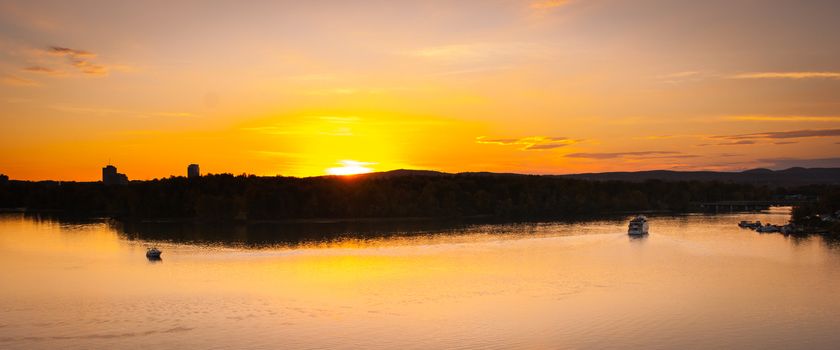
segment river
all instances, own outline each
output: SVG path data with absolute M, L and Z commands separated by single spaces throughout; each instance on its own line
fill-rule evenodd
M 736 226 L 741 219 L 783 224 L 789 219 L 789 207 L 759 213 L 657 216 L 650 217 L 650 235 L 635 240 L 626 235 L 627 218 L 566 223 L 467 224 L 363 235 L 348 231 L 319 237 L 317 224 L 308 229 L 304 239 L 271 241 L 272 228 L 233 228 L 228 234 L 157 230 L 152 226 L 139 231 L 104 220 L 66 221 L 11 214 L 0 217 L 0 349 L 113 349 L 117 348 L 196 349 L 264 348 L 271 349 L 585 349 L 836 348 L 840 341 L 840 242 L 817 236 L 795 238 L 776 234 L 760 234 Z M 162 261 L 149 261 L 143 254 L 153 244 L 163 250 Z

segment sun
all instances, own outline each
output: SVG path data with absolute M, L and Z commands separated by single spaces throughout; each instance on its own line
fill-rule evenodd
M 356 160 L 342 160 L 337 163 L 344 165 L 339 167 L 334 167 L 326 169 L 326 172 L 331 175 L 350 175 L 368 173 L 374 170 L 365 166 L 370 165 L 375 163 L 355 161 Z

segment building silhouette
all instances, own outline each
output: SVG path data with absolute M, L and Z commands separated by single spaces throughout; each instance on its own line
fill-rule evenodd
M 102 182 L 106 185 L 118 185 L 127 184 L 129 181 L 126 175 L 118 172 L 116 167 L 110 164 L 102 168 Z
M 189 164 L 187 170 L 187 177 L 190 178 L 199 177 L 201 176 L 200 171 L 199 165 L 197 164 Z

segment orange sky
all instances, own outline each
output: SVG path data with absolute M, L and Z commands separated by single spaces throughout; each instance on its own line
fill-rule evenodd
M 755 167 L 840 166 L 840 47 L 837 43 L 839 4 L 825 1 L 674 1 L 670 0 L 606 1 L 327 1 L 321 2 L 147 1 L 130 3 L 107 1 L 0 1 L 0 171 L 14 179 L 96 180 L 108 160 L 134 180 L 185 174 L 187 163 L 200 163 L 202 172 L 308 176 L 355 169 L 380 171 L 400 168 L 531 173 L 564 173 L 660 169 L 689 170 L 741 170 Z

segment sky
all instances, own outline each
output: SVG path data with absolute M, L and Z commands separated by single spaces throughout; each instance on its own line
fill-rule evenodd
M 840 1 L 725 0 L 693 1 L 660 0 L 306 1 L 0 1 L 0 172 L 14 179 L 98 180 L 103 166 L 111 163 L 133 180 L 185 175 L 188 163 L 199 163 L 203 173 L 310 176 L 408 168 L 451 172 L 482 171 L 546 174 L 663 169 L 737 171 L 754 168 L 840 167 Z

